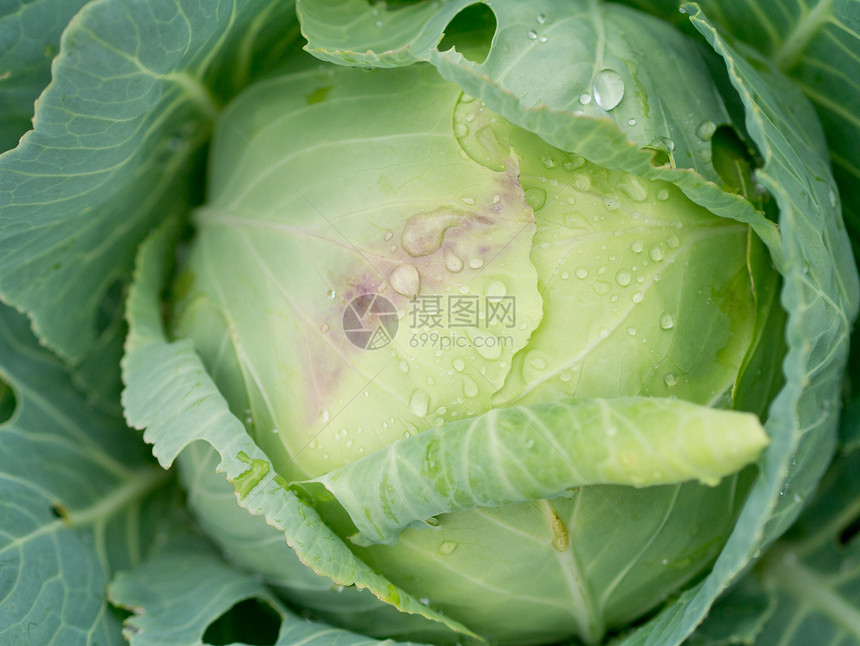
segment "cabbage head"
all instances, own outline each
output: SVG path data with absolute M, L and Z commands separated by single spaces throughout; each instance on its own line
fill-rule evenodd
M 833 120 L 850 112 L 814 88 L 856 43 L 824 52 L 820 34 L 840 39 L 860 25 L 848 0 L 803 9 L 705 1 L 702 5 L 588 0 L 330 0 L 207 2 L 96 0 L 66 18 L 60 50 L 28 134 L 0 162 L 0 296 L 31 319 L 0 309 L 0 427 L 0 463 L 13 485 L 9 509 L 38 509 L 36 529 L 1 544 L 42 568 L 0 601 L 0 643 L 85 644 L 122 635 L 135 646 L 206 643 L 333 644 L 654 645 L 748 643 L 769 632 L 779 593 L 832 585 L 809 572 L 821 564 L 784 536 L 822 481 L 833 457 L 860 445 L 856 429 L 839 431 L 839 410 L 853 383 L 845 375 L 860 289 L 848 228 L 858 224 L 855 123 L 842 141 Z M 43 639 L 29 634 L 33 616 L 90 616 L 66 606 L 101 594 L 100 617 Z M 844 484 L 847 511 L 812 546 L 850 544 L 853 483 Z M 90 591 L 38 599 L 39 580 L 64 580 L 47 563 Z M 34 487 L 22 473 L 12 454 L 40 456 Z M 277 634 L 259 638 L 245 632 L 273 615 Z M 781 46 L 769 48 L 758 34 L 785 33 Z M 70 542 L 36 549 L 47 533 Z

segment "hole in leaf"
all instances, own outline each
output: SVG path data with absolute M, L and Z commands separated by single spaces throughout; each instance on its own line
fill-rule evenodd
M 755 195 L 755 189 L 752 172 L 756 166 L 755 159 L 747 146 L 732 127 L 723 125 L 716 129 L 711 139 L 712 157 L 714 168 L 724 182 L 725 187 L 748 198 Z
M 281 623 L 281 619 L 277 612 L 268 603 L 255 598 L 251 598 L 237 603 L 208 626 L 203 636 L 203 642 L 212 646 L 224 646 L 235 643 L 242 643 L 255 646 L 273 646 L 277 640 Z
M 860 532 L 860 516 L 855 518 L 847 525 L 843 528 L 838 537 L 838 541 L 841 546 L 847 546 Z
M 124 284 L 120 279 L 116 279 L 109 285 L 104 294 L 100 303 L 96 316 L 95 327 L 97 336 L 102 335 L 114 323 L 122 319 L 124 295 Z
M 130 617 L 135 616 L 132 611 L 122 607 L 111 604 L 107 604 L 107 611 L 121 624 Z M 126 626 L 126 632 L 134 632 L 136 629 Z
M 664 150 L 645 146 L 644 148 L 652 151 L 652 157 L 650 161 L 651 165 L 655 167 L 671 166 L 671 158 L 668 152 Z
M 60 519 L 65 519 L 67 516 L 67 512 L 63 504 L 59 502 L 55 502 L 51 504 L 50 510 L 53 516 Z
M 738 134 L 732 127 L 723 125 L 716 129 L 711 139 L 712 161 L 714 167 L 724 184 L 724 189 L 738 194 L 746 198 L 770 220 L 778 221 L 778 209 L 773 199 L 755 179 L 754 173 L 756 169 L 761 167 L 763 162 L 756 153 Z
M 468 6 L 461 11 L 449 22 L 442 40 L 436 48 L 440 51 L 447 51 L 453 47 L 467 59 L 478 64 L 482 63 L 487 57 L 490 51 L 497 24 L 495 15 L 488 5 L 482 3 Z
M 0 424 L 6 423 L 8 421 L 14 416 L 17 405 L 17 402 L 15 394 L 12 388 L 0 379 Z

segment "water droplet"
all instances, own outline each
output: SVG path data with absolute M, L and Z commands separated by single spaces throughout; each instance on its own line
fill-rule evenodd
M 628 327 L 627 330 L 628 335 L 633 336 L 637 336 L 637 331 L 636 329 L 632 327 Z
M 465 367 L 465 363 L 463 359 L 458 357 L 453 360 L 452 364 L 454 368 L 457 372 L 462 372 Z
M 674 320 L 673 315 L 669 312 L 663 312 L 660 319 L 660 325 L 663 330 L 668 330 L 674 327 Z
M 453 128 L 454 135 L 458 138 L 462 138 L 466 137 L 469 133 L 469 129 L 467 125 L 463 123 L 456 123 Z
M 599 295 L 603 295 L 608 294 L 611 289 L 610 283 L 605 281 L 597 281 L 594 285 L 594 291 Z
M 837 197 L 836 193 L 832 190 L 830 190 L 829 194 L 829 198 L 831 206 L 835 208 L 837 204 Z
M 428 412 L 430 401 L 429 395 L 423 390 L 419 389 L 414 389 L 410 396 L 409 405 L 411 412 L 419 417 L 424 417 Z
M 637 254 L 642 252 L 644 248 L 644 244 L 640 241 L 636 241 L 632 243 L 630 248 L 632 252 Z
M 658 262 L 662 260 L 664 256 L 662 248 L 656 245 L 651 247 L 649 251 L 649 255 L 653 261 Z
M 638 303 L 642 301 L 643 299 L 643 295 L 641 292 L 637 292 L 633 294 L 632 298 L 633 302 Z
M 476 345 L 475 350 L 485 359 L 493 361 L 498 359 L 501 355 L 502 350 L 501 343 L 496 339 L 492 337 L 484 337 L 483 342 Z
M 393 237 L 393 232 L 390 230 L 389 230 L 385 233 L 384 240 L 386 240 L 387 241 L 392 239 Z
M 711 121 L 705 121 L 700 124 L 696 131 L 698 137 L 703 140 L 709 140 L 713 135 L 716 130 L 716 125 Z
M 581 156 L 574 153 L 570 153 L 567 158 L 562 164 L 563 168 L 568 171 L 572 171 L 580 168 L 585 165 L 585 159 Z
M 537 370 L 542 370 L 546 369 L 547 363 L 544 358 L 534 351 L 532 351 L 526 358 L 526 362 L 533 368 Z
M 447 270 L 453 273 L 460 272 L 464 266 L 462 259 L 458 257 L 450 247 L 446 247 L 444 252 L 445 260 L 445 266 Z
M 618 188 L 634 201 L 640 202 L 645 201 L 648 195 L 647 189 L 638 178 L 628 174 L 623 179 L 618 185 Z
M 664 375 L 664 381 L 667 386 L 673 386 L 677 384 L 677 376 L 673 373 L 669 372 Z
M 527 204 L 532 207 L 533 210 L 538 211 L 544 206 L 546 199 L 546 193 L 543 189 L 536 187 L 525 189 L 524 193 Z
M 463 376 L 463 391 L 464 395 L 468 398 L 472 398 L 476 397 L 479 393 L 479 389 L 477 384 L 474 380 L 467 376 Z
M 586 105 L 590 103 L 592 98 L 590 94 L 586 93 L 582 93 L 579 97 L 579 101 L 582 105 Z
M 319 418 L 320 422 L 324 424 L 328 422 L 330 418 L 330 414 L 328 410 L 322 410 L 320 413 Z
M 616 275 L 616 281 L 619 285 L 623 287 L 629 285 L 631 281 L 631 274 L 625 270 L 620 270 Z
M 474 198 L 468 197 L 462 197 L 460 201 L 469 206 L 471 206 L 475 205 L 476 201 Z
M 544 156 L 542 160 L 542 163 L 545 168 L 550 169 L 548 168 L 553 168 L 555 165 L 555 161 L 549 156 Z
M 401 372 L 406 373 L 409 371 L 409 365 L 405 360 L 401 360 L 398 365 Z
M 320 328 L 321 333 L 325 334 L 326 333 L 328 332 L 330 328 L 329 328 L 328 324 L 322 324 Z
M 631 118 L 628 119 L 627 124 L 631 126 L 635 126 L 637 122 L 636 123 L 636 119 L 631 117 Z
M 588 270 L 584 267 L 578 267 L 575 271 L 575 276 L 580 279 L 585 279 L 588 275 Z
M 478 269 L 482 267 L 484 263 L 482 258 L 477 258 L 477 257 L 469 260 L 469 266 L 474 269 Z
M 589 177 L 585 175 L 579 175 L 574 179 L 573 186 L 577 191 L 582 192 L 587 192 L 591 186 L 591 182 Z
M 505 284 L 498 280 L 493 279 L 488 282 L 485 289 L 485 295 L 490 298 L 500 298 L 506 295 L 507 291 Z
M 438 552 L 442 555 L 448 555 L 452 553 L 457 547 L 457 543 L 448 541 L 442 543 L 439 547 Z
M 545 35 L 541 35 L 538 40 L 539 40 L 540 43 L 544 43 L 548 42 L 548 37 Z
M 680 245 L 680 241 L 678 237 L 673 234 L 666 237 L 666 243 L 668 247 L 673 249 L 678 247 Z
M 604 110 L 611 110 L 619 104 L 624 95 L 624 83 L 622 78 L 615 70 L 609 69 L 599 71 L 594 80 L 593 89 L 595 103 Z
M 420 277 L 417 269 L 412 264 L 404 263 L 397 266 L 391 273 L 389 277 L 389 283 L 396 292 L 404 296 L 413 297 L 418 294 L 420 286 Z
M 669 197 L 669 191 L 664 188 L 662 188 L 657 191 L 656 196 L 658 200 L 664 201 L 668 199 Z
M 529 30 L 527 33 L 529 39 L 532 40 L 536 40 L 538 36 L 536 31 L 534 30 Z
M 565 280 L 569 278 L 569 273 L 565 271 L 566 272 L 562 272 L 560 276 L 562 280 Z
M 329 299 L 333 299 L 336 297 L 336 293 L 335 290 L 331 289 L 327 291 L 327 296 Z
M 620 202 L 616 196 L 612 195 L 605 195 L 602 199 L 605 208 L 609 211 L 615 211 L 620 206 Z
M 547 19 L 546 15 L 543 13 L 539 13 L 536 19 L 539 24 L 545 24 Z

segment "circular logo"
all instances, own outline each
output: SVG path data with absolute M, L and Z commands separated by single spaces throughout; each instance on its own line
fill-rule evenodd
M 368 293 L 354 298 L 348 305 L 344 311 L 342 319 L 342 327 L 347 338 L 356 346 L 364 350 L 375 350 L 387 346 L 393 339 L 396 334 L 399 324 L 396 309 L 390 301 L 378 294 Z

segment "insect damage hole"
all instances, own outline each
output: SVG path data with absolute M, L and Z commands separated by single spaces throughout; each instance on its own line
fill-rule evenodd
M 281 618 L 274 608 L 266 602 L 257 598 L 252 598 L 238 602 L 209 625 L 203 635 L 203 643 L 213 646 L 225 646 L 229 644 L 239 643 L 257 646 L 273 646 L 278 638 L 281 622 Z
M 438 51 L 446 51 L 454 48 L 468 60 L 481 65 L 489 55 L 497 26 L 496 16 L 488 5 L 482 3 L 469 6 L 460 11 L 449 23 L 445 30 L 444 37 L 437 47 Z
M 837 539 L 840 546 L 844 547 L 848 546 L 857 535 L 860 534 L 860 516 L 857 516 L 850 521 L 840 532 Z
M 17 400 L 14 389 L 0 378 L 0 425 L 4 424 L 14 417 L 17 407 Z

